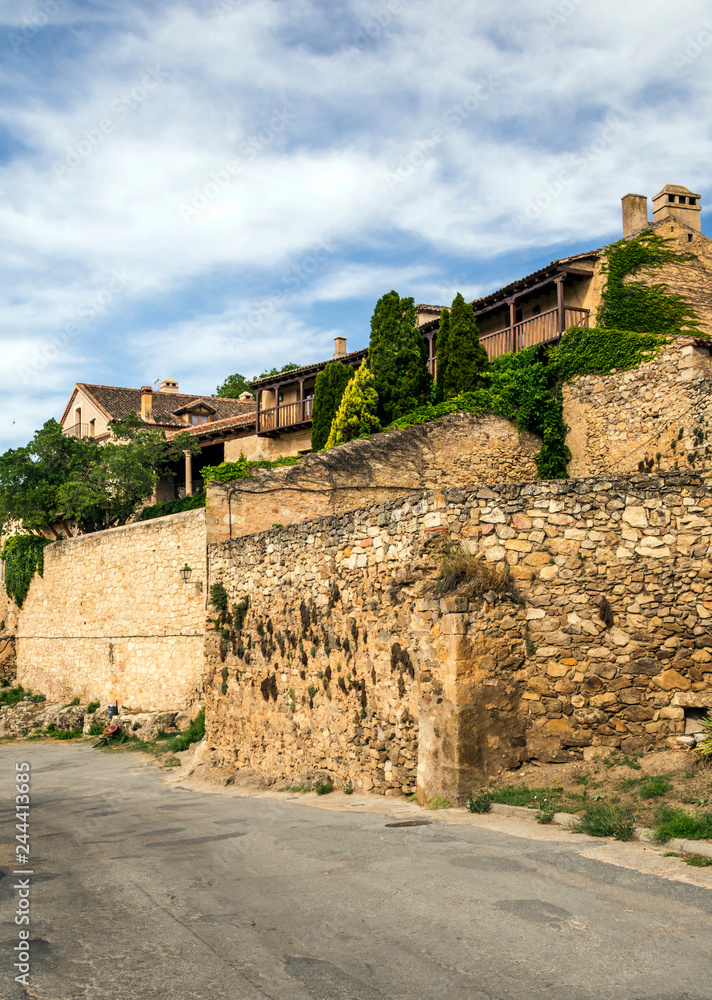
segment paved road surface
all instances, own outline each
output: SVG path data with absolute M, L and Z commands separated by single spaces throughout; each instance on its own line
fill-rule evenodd
M 712 995 L 712 892 L 702 885 L 684 884 L 586 857 L 594 842 L 531 824 L 532 840 L 476 825 L 452 825 L 436 814 L 432 826 L 388 829 L 384 824 L 410 808 L 393 799 L 384 804 L 391 817 L 342 797 L 343 810 L 308 807 L 296 797 L 243 797 L 166 787 L 154 766 L 138 755 L 108 755 L 79 746 L 6 744 L 0 748 L 1 825 L 3 998 L 34 997 L 43 1000 L 244 1000 L 536 1000 L 708 1000 Z M 32 764 L 31 978 L 29 992 L 13 981 L 12 949 L 17 940 L 10 847 L 14 832 L 10 808 L 15 761 L 25 759 Z

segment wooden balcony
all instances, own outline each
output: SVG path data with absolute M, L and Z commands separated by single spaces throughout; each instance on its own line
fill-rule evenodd
M 281 429 L 292 429 L 311 423 L 313 398 L 289 403 L 282 403 L 275 407 L 259 411 L 257 422 L 257 434 L 272 436 L 277 435 Z
M 573 325 L 588 326 L 590 310 L 565 307 L 562 325 L 558 308 L 552 309 L 494 333 L 480 336 L 480 343 L 486 348 L 490 361 L 504 354 L 517 352 L 536 345 L 553 342 L 560 338 L 564 330 Z
M 94 437 L 94 425 L 87 423 L 77 423 L 69 427 L 64 428 L 62 432 L 63 436 L 82 437 Z

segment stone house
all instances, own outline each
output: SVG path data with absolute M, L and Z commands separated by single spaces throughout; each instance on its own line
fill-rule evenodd
M 594 326 L 605 280 L 602 268 L 606 246 L 559 259 L 472 302 L 482 341 L 491 359 L 538 344 L 555 342 L 572 325 Z M 676 242 L 678 251 L 690 255 L 689 261 L 656 271 L 655 281 L 663 282 L 697 309 L 705 332 L 712 333 L 712 240 L 701 232 L 701 196 L 680 185 L 667 184 L 653 199 L 653 220 L 648 219 L 648 201 L 645 195 L 627 194 L 622 199 L 623 238 L 631 237 L 647 228 Z M 262 458 L 309 450 L 313 393 L 316 376 L 328 362 L 322 361 L 274 376 L 268 376 L 250 383 L 257 400 L 257 446 Z M 418 327 L 428 345 L 429 369 L 434 378 L 437 373 L 437 333 L 442 305 L 416 305 Z M 367 348 L 347 353 L 345 338 L 337 338 L 334 359 L 356 367 L 367 354 Z
M 198 439 L 201 449 L 200 456 L 186 455 L 185 462 L 175 466 L 172 477 L 161 480 L 156 491 L 156 500 L 162 502 L 202 489 L 201 469 L 206 466 L 237 458 L 247 439 L 254 438 L 256 405 L 248 392 L 239 399 L 199 396 L 180 392 L 178 381 L 164 377 L 155 393 L 150 385 L 138 389 L 82 383 L 76 384 L 60 420 L 64 435 L 90 437 L 105 442 L 111 439 L 110 421 L 124 419 L 134 412 L 146 422 L 165 432 L 168 439 L 185 430 Z

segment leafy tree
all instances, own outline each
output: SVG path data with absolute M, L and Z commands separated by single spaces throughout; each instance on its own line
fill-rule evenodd
M 287 363 L 279 369 L 275 367 L 267 371 L 265 371 L 260 375 L 255 377 L 255 381 L 269 376 L 276 376 L 286 372 L 298 369 L 300 366 L 294 363 Z
M 53 419 L 46 422 L 26 446 L 9 450 L 0 456 L 0 531 L 13 524 L 22 524 L 27 531 L 38 530 L 61 519 L 63 511 L 58 492 L 62 485 L 73 477 L 80 478 L 98 457 L 100 447 L 94 439 L 64 436 L 60 424 Z
M 602 271 L 607 277 L 597 315 L 597 324 L 602 327 L 638 332 L 663 333 L 699 332 L 699 321 L 696 311 L 679 295 L 670 293 L 665 284 L 630 279 L 636 275 L 652 276 L 654 272 L 667 265 L 689 261 L 691 256 L 677 253 L 670 245 L 672 241 L 646 229 L 632 239 L 620 240 L 608 247 L 605 253 Z
M 380 431 L 381 425 L 377 415 L 378 397 L 375 389 L 373 376 L 364 359 L 360 367 L 346 387 L 338 410 L 334 418 L 326 445 L 327 448 Z
M 147 425 L 134 413 L 124 421 L 110 424 L 115 439 L 102 447 L 94 439 L 64 436 L 60 424 L 49 420 L 26 447 L 9 451 L 0 457 L 0 525 L 21 524 L 25 530 L 38 530 L 66 519 L 75 522 L 83 532 L 125 523 L 152 492 L 160 474 L 169 471 L 172 464 L 187 450 L 196 455 L 200 444 L 185 431 L 167 443 L 162 430 Z
M 341 402 L 345 390 L 355 371 L 340 361 L 334 361 L 327 364 L 317 376 L 315 385 L 312 412 L 311 446 L 313 451 L 319 451 L 323 449 L 328 439 L 332 423 Z
M 238 399 L 242 393 L 251 391 L 246 378 L 240 373 L 231 374 L 216 390 L 216 396 L 223 398 L 227 398 Z
M 371 332 L 369 350 L 369 361 L 378 398 L 378 414 L 382 423 L 387 424 L 423 404 L 429 395 L 432 380 L 427 368 L 427 347 L 418 330 L 413 298 L 401 299 L 395 290 L 382 297 L 376 305 L 371 322 Z
M 444 308 L 441 313 L 436 340 L 436 352 L 437 358 L 436 379 L 433 396 L 436 403 L 444 401 L 445 397 L 444 393 L 449 355 L 450 319 L 450 309 Z
M 446 333 L 443 344 L 439 331 L 437 345 L 437 367 L 439 394 L 443 400 L 455 397 L 462 392 L 473 391 L 481 382 L 481 375 L 489 368 L 489 360 L 486 350 L 479 341 L 476 319 L 471 306 L 459 292 L 453 301 L 447 320 Z M 441 350 L 443 356 L 441 365 Z

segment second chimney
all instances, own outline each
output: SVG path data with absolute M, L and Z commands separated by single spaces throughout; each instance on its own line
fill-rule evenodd
M 141 393 L 141 418 L 147 422 L 153 422 L 152 409 L 152 399 L 153 391 L 151 386 L 143 386 L 140 391 Z
M 334 360 L 340 359 L 346 356 L 346 347 L 347 337 L 334 337 L 334 354 L 333 356 Z
M 643 195 L 628 193 L 622 199 L 623 238 L 625 238 L 648 227 L 648 210 L 647 197 Z

